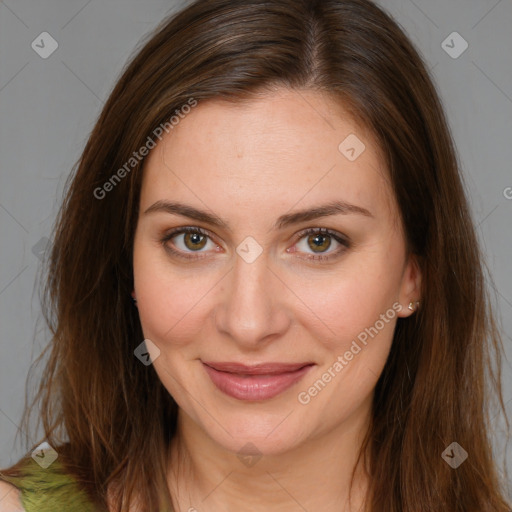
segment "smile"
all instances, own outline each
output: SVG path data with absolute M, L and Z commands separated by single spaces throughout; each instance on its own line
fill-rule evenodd
M 203 366 L 215 386 L 224 393 L 236 399 L 248 401 L 257 401 L 270 399 L 280 394 L 301 380 L 315 364 L 311 363 L 265 363 L 253 366 L 248 366 L 237 363 L 225 363 L 203 362 Z

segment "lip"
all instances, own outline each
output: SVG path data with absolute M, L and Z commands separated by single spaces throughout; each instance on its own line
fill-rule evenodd
M 270 399 L 284 392 L 304 377 L 314 365 L 310 362 L 296 363 L 264 363 L 248 366 L 243 364 L 231 362 L 202 362 L 207 373 L 215 386 L 224 393 L 236 399 L 248 401 L 256 401 Z

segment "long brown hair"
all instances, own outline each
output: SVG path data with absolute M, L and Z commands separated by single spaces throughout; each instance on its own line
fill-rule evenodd
M 198 0 L 164 22 L 130 62 L 109 97 L 70 180 L 54 230 L 43 303 L 52 335 L 47 366 L 32 407 L 40 401 L 44 438 L 50 443 L 99 505 L 105 505 L 107 483 L 119 482 L 116 511 L 126 512 L 131 498 L 137 493 L 145 512 L 172 508 L 165 478 L 169 442 L 176 429 L 177 406 L 153 370 L 134 357 L 134 349 L 144 340 L 137 312 L 130 299 L 133 282 L 132 253 L 144 159 L 126 167 L 126 163 L 158 128 L 192 99 L 200 103 L 214 97 L 236 102 L 249 100 L 257 93 L 280 85 L 296 91 L 307 89 L 327 92 L 373 132 L 381 147 L 403 223 L 409 251 L 419 257 L 423 279 L 421 307 L 417 314 L 398 321 L 390 354 L 375 390 L 371 425 L 362 450 L 370 448 L 367 469 L 371 481 L 367 500 L 368 510 L 382 512 L 409 511 L 509 512 L 492 455 L 490 405 L 495 396 L 506 418 L 500 375 L 502 344 L 485 287 L 483 265 L 449 129 L 437 94 L 422 59 L 396 23 L 369 0 Z M 440 455 L 454 440 L 470 454 L 466 461 L 453 470 Z M 105 184 L 125 165 L 122 179 Z

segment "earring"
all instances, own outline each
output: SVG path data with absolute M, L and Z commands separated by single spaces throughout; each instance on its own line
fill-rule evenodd
M 408 306 L 408 309 L 412 311 L 415 311 L 417 307 L 419 307 L 420 302 L 418 301 L 414 302 L 410 302 Z
M 135 305 L 137 304 L 137 301 L 135 297 L 132 297 L 132 300 Z

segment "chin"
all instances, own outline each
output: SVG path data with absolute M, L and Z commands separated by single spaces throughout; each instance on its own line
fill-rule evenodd
M 298 417 L 297 411 L 293 411 L 293 407 L 280 406 L 279 411 L 270 412 L 265 410 L 263 405 L 259 409 L 239 406 L 241 410 L 219 415 L 222 409 L 218 408 L 219 416 L 224 418 L 221 426 L 210 418 L 203 418 L 207 421 L 202 425 L 210 438 L 227 450 L 239 455 L 253 451 L 262 455 L 278 455 L 283 454 L 298 447 L 308 439 L 308 429 L 303 418 Z

